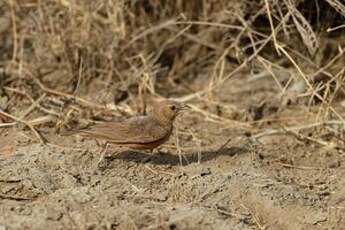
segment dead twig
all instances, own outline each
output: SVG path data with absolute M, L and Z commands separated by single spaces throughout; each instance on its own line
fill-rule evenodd
M 33 198 L 25 197 L 17 196 L 9 195 L 1 194 L 0 192 L 0 198 L 3 199 L 13 200 L 18 201 L 22 201 L 33 200 L 37 198 L 38 197 L 31 197 Z
M 325 147 L 333 149 L 334 148 L 341 148 L 343 149 L 345 147 L 341 147 L 333 143 L 328 142 L 314 138 L 303 135 L 294 130 L 289 129 L 285 127 L 283 127 L 286 133 L 292 134 L 294 137 L 301 141 L 310 141 Z
M 218 152 L 222 150 L 232 139 L 231 137 L 229 138 L 228 139 L 228 140 L 215 151 Z
M 261 222 L 263 222 L 260 217 L 261 216 L 258 216 L 256 211 L 255 210 L 253 211 L 243 204 L 240 205 L 247 210 L 250 214 L 254 222 L 260 230 L 264 230 L 268 227 L 266 225 Z
M 33 126 L 33 125 L 28 122 L 17 117 L 5 112 L 1 110 L 0 111 L 0 115 L 4 116 L 5 117 L 9 118 L 17 122 L 22 123 L 28 127 L 30 128 L 30 129 L 34 134 L 39 141 L 41 143 L 45 143 L 44 139 L 42 137 Z
M 345 126 L 345 125 L 343 121 L 335 120 L 332 120 L 328 121 L 318 122 L 314 123 L 300 126 L 288 127 L 285 128 L 291 131 L 297 131 L 309 129 L 314 128 L 320 126 L 342 125 Z M 257 134 L 251 137 L 254 139 L 259 139 L 263 137 L 268 136 L 279 134 L 286 134 L 286 130 L 282 129 L 269 129 L 271 130 L 266 130 Z
M 105 110 L 112 111 L 119 111 L 115 108 L 112 108 L 100 105 L 96 103 L 91 102 L 85 99 L 66 93 L 51 89 L 45 86 L 37 79 L 34 80 L 41 89 L 42 90 L 48 94 L 52 94 L 57 96 L 61 96 L 70 99 L 72 99 L 81 104 L 85 106 L 92 107 L 92 108 Z
M 153 169 L 147 165 L 144 165 L 144 167 L 154 174 L 157 175 L 165 174 L 170 176 L 175 177 L 176 175 L 177 174 L 170 173 L 163 171 L 157 171 Z
M 325 170 L 326 168 L 311 167 L 309 166 L 299 166 L 283 163 L 277 163 L 277 165 L 279 165 L 283 167 L 290 168 L 294 168 L 304 170 Z

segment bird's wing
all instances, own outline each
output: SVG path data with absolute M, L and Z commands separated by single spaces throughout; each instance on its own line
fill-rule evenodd
M 135 117 L 131 119 L 127 120 L 123 122 L 108 122 L 92 126 L 86 129 L 80 130 L 80 134 L 83 136 L 99 138 L 107 141 L 120 144 L 137 143 L 148 143 L 156 141 L 166 137 L 171 131 L 171 127 L 162 127 L 156 120 L 151 117 L 147 116 L 143 116 L 139 117 Z

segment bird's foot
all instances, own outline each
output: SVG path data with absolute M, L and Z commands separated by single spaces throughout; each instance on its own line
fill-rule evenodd
M 147 163 L 152 160 L 152 157 L 154 156 L 149 155 L 147 156 L 146 156 L 139 162 L 143 163 Z
M 106 158 L 102 158 L 104 159 L 100 159 L 97 163 L 96 170 L 102 172 L 103 172 L 108 168 L 109 164 L 109 160 Z

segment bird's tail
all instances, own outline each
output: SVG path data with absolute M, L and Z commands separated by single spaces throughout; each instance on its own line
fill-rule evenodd
M 84 136 L 88 136 L 89 132 L 86 131 L 88 131 L 88 127 L 83 127 L 85 128 L 80 128 L 69 130 L 67 130 L 60 132 L 61 137 L 62 136 L 69 136 L 78 134 L 79 135 Z

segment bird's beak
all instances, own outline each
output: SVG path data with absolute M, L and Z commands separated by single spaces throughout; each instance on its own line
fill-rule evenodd
M 184 104 L 183 106 L 183 110 L 188 110 L 192 108 L 188 105 L 188 104 Z
M 182 104 L 180 108 L 180 111 L 183 111 L 191 109 L 191 107 L 190 106 L 186 104 Z

